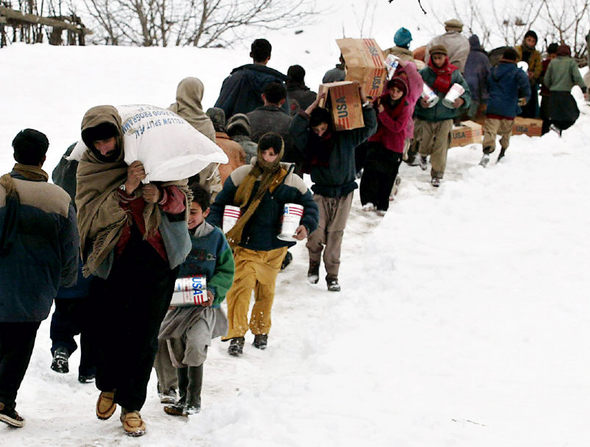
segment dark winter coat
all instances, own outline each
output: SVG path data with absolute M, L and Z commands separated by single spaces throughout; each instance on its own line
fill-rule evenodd
M 261 95 L 266 85 L 271 82 L 278 82 L 282 83 L 286 82 L 287 77 L 278 71 L 260 64 L 247 64 L 242 66 L 235 68 L 227 78 L 223 82 L 219 96 L 214 106 L 223 109 L 227 120 L 233 115 L 237 113 L 247 113 L 264 104 Z M 289 114 L 289 106 L 287 101 L 282 107 L 285 113 Z
M 274 132 L 280 134 L 285 141 L 289 133 L 289 129 L 291 122 L 291 116 L 281 108 L 273 105 L 259 107 L 252 111 L 246 114 L 250 122 L 251 134 L 251 139 L 257 143 L 261 136 L 269 132 Z
M 314 193 L 327 197 L 338 197 L 345 196 L 358 187 L 355 181 L 356 176 L 355 157 L 355 147 L 367 140 L 370 136 L 374 134 L 377 128 L 376 111 L 371 107 L 363 107 L 364 127 L 352 130 L 333 132 L 333 143 L 327 166 L 316 165 L 311 167 L 311 179 L 313 183 L 312 189 Z M 291 125 L 290 132 L 295 147 L 305 158 L 310 133 L 309 116 L 302 112 L 295 116 Z
M 267 251 L 286 246 L 293 246 L 296 242 L 287 242 L 277 238 L 281 231 L 281 220 L 285 203 L 295 203 L 304 206 L 304 212 L 301 222 L 310 234 L 317 228 L 319 217 L 319 211 L 311 193 L 301 178 L 293 173 L 293 165 L 282 163 L 282 165 L 288 172 L 282 184 L 277 187 L 273 192 L 267 191 L 263 197 L 257 209 L 245 225 L 239 246 L 256 251 Z M 249 173 L 257 160 L 253 157 L 251 165 L 241 167 L 235 170 L 225 182 L 223 188 L 212 205 L 207 221 L 215 226 L 222 227 L 224 209 L 226 205 L 235 205 L 234 198 L 239 186 Z M 256 181 L 250 198 L 254 197 L 259 186 L 259 181 Z
M 292 117 L 300 110 L 305 111 L 315 100 L 317 96 L 316 92 L 310 90 L 307 86 L 299 84 L 293 83 L 288 83 L 287 88 L 287 96 L 290 106 L 290 113 Z
M 464 77 L 470 89 L 472 100 L 476 102 L 484 103 L 488 100 L 487 82 L 487 78 L 490 72 L 491 65 L 488 56 L 481 47 L 479 39 L 477 35 L 473 35 L 469 38 L 470 48 L 470 52 L 465 66 Z
M 79 239 L 77 230 L 76 213 L 72 205 L 70 196 L 60 187 L 43 181 L 31 180 L 14 171 L 9 174 L 14 180 L 20 203 L 16 203 L 16 233 L 12 239 L 13 244 L 6 256 L 0 256 L 0 322 L 38 322 L 47 318 L 59 286 L 73 286 L 77 277 L 79 253 Z M 6 226 L 10 224 L 6 190 L 0 186 L 0 235 Z
M 531 94 L 530 82 L 526 73 L 511 62 L 501 61 L 498 65 L 492 68 L 487 80 L 489 96 L 486 115 L 495 115 L 509 118 L 513 118 L 520 113 L 520 108 L 518 104 L 518 98 L 524 98 L 529 99 Z

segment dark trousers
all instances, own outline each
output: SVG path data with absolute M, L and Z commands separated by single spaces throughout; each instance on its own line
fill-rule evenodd
M 88 298 L 55 298 L 55 309 L 52 317 L 50 329 L 50 337 L 52 341 L 51 351 L 52 355 L 58 348 L 67 350 L 68 357 L 78 348 L 73 336 L 80 335 L 80 342 L 81 356 L 79 370 L 80 375 L 95 375 L 95 358 L 94 349 L 90 332 L 89 322 L 92 315 Z
M 15 402 L 17 394 L 29 364 L 40 322 L 0 322 L 0 402 L 4 403 L 6 408 L 12 409 L 16 406 Z
M 367 156 L 363 173 L 360 185 L 360 196 L 362 204 L 373 203 L 378 210 L 386 211 L 389 206 L 389 197 L 401 163 L 403 154 L 391 151 L 378 144 L 372 143 L 367 152 Z
M 96 342 L 97 362 L 96 385 L 100 391 L 115 391 L 115 401 L 128 411 L 139 411 L 145 402 L 148 383 L 157 348 L 157 337 L 161 323 L 170 303 L 178 268 L 171 270 L 168 265 L 149 243 L 133 227 L 132 235 L 123 253 L 115 261 L 108 278 L 104 280 L 97 278 L 90 285 L 90 295 L 93 317 L 93 338 Z
M 529 100 L 526 105 L 521 108 L 522 110 L 520 116 L 524 118 L 537 118 L 539 112 L 538 97 L 538 85 L 535 81 L 535 83 L 530 83 L 531 91 L 531 95 Z
M 549 96 L 542 96 L 541 98 L 540 113 L 540 117 L 543 121 L 542 126 L 542 135 L 546 134 L 550 129 L 549 106 Z

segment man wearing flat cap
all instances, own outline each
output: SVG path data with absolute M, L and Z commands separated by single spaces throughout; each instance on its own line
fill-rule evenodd
M 42 168 L 49 143 L 45 134 L 33 129 L 25 129 L 18 133 L 12 143 L 16 164 L 11 172 L 0 177 L 0 421 L 17 428 L 24 426 L 24 420 L 15 410 L 17 393 L 28 367 L 40 323 L 47 318 L 59 286 L 74 286 L 77 277 L 79 250 L 79 242 L 76 224 L 76 214 L 71 204 L 69 195 L 59 186 L 47 183 L 48 175 Z
M 463 23 L 458 19 L 450 19 L 444 22 L 445 28 L 445 33 L 434 38 L 427 44 L 425 59 L 427 63 L 430 59 L 430 49 L 436 45 L 443 45 L 447 50 L 450 63 L 456 66 L 463 73 L 470 50 L 470 45 L 468 39 L 461 34 L 463 27 Z

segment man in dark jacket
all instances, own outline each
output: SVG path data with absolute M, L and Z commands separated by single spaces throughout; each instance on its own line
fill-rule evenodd
M 289 128 L 291 121 L 290 115 L 281 108 L 285 104 L 287 97 L 287 90 L 283 84 L 276 82 L 271 82 L 265 86 L 262 95 L 263 105 L 246 114 L 250 122 L 251 134 L 252 140 L 257 143 L 262 135 L 269 132 L 274 132 L 279 134 L 285 140 L 289 133 Z
M 91 313 L 88 307 L 88 295 L 91 278 L 84 278 L 80 267 L 76 285 L 72 287 L 61 287 L 55 298 L 55 309 L 52 315 L 50 330 L 52 360 L 51 369 L 59 373 L 69 373 L 69 358 L 78 346 L 73 336 L 80 335 L 80 361 L 78 373 L 78 379 L 80 383 L 89 383 L 94 381 L 95 373 L 93 347 L 89 329 L 89 320 Z M 76 173 L 79 161 L 68 159 L 77 143 L 69 146 L 52 173 L 53 183 L 61 187 L 69 194 L 72 205 L 75 210 L 76 180 Z
M 319 269 L 322 253 L 327 274 L 326 280 L 329 291 L 340 291 L 338 277 L 342 239 L 347 220 L 351 209 L 353 193 L 356 188 L 355 147 L 367 140 L 377 130 L 377 120 L 375 111 L 360 88 L 360 94 L 363 105 L 364 127 L 346 131 L 333 131 L 330 111 L 317 106 L 321 95 L 307 109 L 294 117 L 290 131 L 295 146 L 303 155 L 309 165 L 315 202 L 319 205 L 320 219 L 318 227 L 310 236 L 306 245 L 309 252 L 310 263 L 308 273 L 308 282 L 316 284 L 319 280 Z
M 316 92 L 310 90 L 310 88 L 305 85 L 305 69 L 299 65 L 291 65 L 287 72 L 287 96 L 290 106 L 290 113 L 293 117 L 299 110 L 305 110 L 315 100 L 317 96 Z
M 15 410 L 17 393 L 28 367 L 39 325 L 49 314 L 53 300 L 60 285 L 71 286 L 76 280 L 78 265 L 79 241 L 76 225 L 76 214 L 70 203 L 70 197 L 61 187 L 47 183 L 48 175 L 41 169 L 49 143 L 45 135 L 33 129 L 25 129 L 17 134 L 12 143 L 16 163 L 11 173 L 0 177 L 0 420 L 14 427 L 22 427 L 25 421 Z
M 219 96 L 214 106 L 223 109 L 227 120 L 233 115 L 237 113 L 247 113 L 258 107 L 263 105 L 261 97 L 265 86 L 272 81 L 276 82 L 283 83 L 288 79 L 285 75 L 274 69 L 267 67 L 267 64 L 270 59 L 272 47 L 270 43 L 265 39 L 256 39 L 251 46 L 250 56 L 253 60 L 253 64 L 248 64 L 235 68 L 227 78 L 223 82 Z M 289 113 L 289 108 L 286 102 L 282 107 L 285 112 Z
M 488 99 L 487 80 L 491 67 L 489 59 L 486 53 L 481 47 L 479 39 L 477 35 L 473 35 L 469 38 L 470 48 L 470 52 L 465 66 L 464 77 L 469 87 L 471 94 L 471 105 L 466 114 L 468 119 L 478 119 L 482 112 L 478 113 L 485 105 Z
M 524 104 L 530 98 L 531 90 L 527 74 L 515 65 L 518 55 L 514 48 L 508 48 L 504 53 L 497 66 L 493 67 L 488 78 L 488 85 L 489 97 L 486 120 L 484 125 L 483 156 L 480 164 L 485 167 L 489 161 L 489 154 L 494 153 L 496 142 L 496 135 L 501 134 L 501 149 L 498 160 L 504 156 L 509 144 L 514 118 L 520 111 L 519 104 Z

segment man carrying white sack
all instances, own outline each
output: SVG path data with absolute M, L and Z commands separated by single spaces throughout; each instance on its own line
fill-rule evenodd
M 121 421 L 126 434 L 140 437 L 147 430 L 139 412 L 145 402 L 147 386 L 156 351 L 158 330 L 170 302 L 179 265 L 183 262 L 191 246 L 186 221 L 186 204 L 190 203 L 186 181 L 141 184 L 146 175 L 143 164 L 136 160 L 128 166 L 125 162 L 120 115 L 113 106 L 97 106 L 87 111 L 82 121 L 82 139 L 88 148 L 83 154 L 78 166 L 76 200 L 84 275 L 96 275 L 89 293 L 93 315 L 92 333 L 96 343 L 97 355 L 96 385 L 101 392 L 96 405 L 96 414 L 99 419 L 109 419 L 115 411 L 117 404 L 121 405 Z

